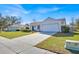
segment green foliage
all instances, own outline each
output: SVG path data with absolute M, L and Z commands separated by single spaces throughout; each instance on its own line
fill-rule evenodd
M 69 39 L 70 40 L 75 40 L 79 41 L 79 32 L 74 32 L 73 36 L 72 34 L 61 33 L 57 33 L 53 35 L 45 40 L 37 44 L 36 47 L 48 50 L 52 52 L 59 53 L 64 53 L 65 54 L 70 53 L 72 52 L 64 48 L 65 41 Z M 77 52 L 78 53 L 79 55 L 79 52 Z
M 30 32 L 32 31 L 28 28 L 30 27 L 25 27 L 27 28 L 21 29 L 21 31 L 26 32 Z
M 32 33 L 33 32 L 24 32 L 18 31 L 12 32 L 14 31 L 10 32 L 3 32 L 3 30 L 0 34 L 0 36 L 5 37 L 10 39 L 23 36 L 26 35 L 28 35 Z
M 24 29 L 20 31 L 24 32 L 31 32 L 31 30 L 27 29 Z
M 79 19 L 76 19 L 76 28 L 79 29 Z
M 20 31 L 20 29 L 15 30 L 18 31 Z
M 62 26 L 61 28 L 62 32 L 67 33 L 69 32 L 70 28 L 67 26 Z
M 6 28 L 10 26 L 15 24 L 19 24 L 21 19 L 15 16 L 2 16 L 2 14 L 0 14 L 0 31 L 4 30 L 4 28 Z
M 26 27 L 26 29 L 29 29 L 29 27 Z

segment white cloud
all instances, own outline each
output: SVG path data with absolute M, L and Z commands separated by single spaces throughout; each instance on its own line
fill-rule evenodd
M 30 21 L 26 19 L 30 17 L 26 17 L 31 13 L 31 10 L 24 9 L 21 5 L 15 4 L 10 4 L 12 5 L 8 4 L 10 5 L 6 4 L 2 4 L 4 5 L 0 5 L 0 9 L 1 7 L 0 12 L 0 14 L 1 12 L 3 16 L 9 15 L 10 16 L 14 16 L 21 17 L 21 22 L 25 22 L 26 23 Z
M 18 12 L 18 10 L 24 14 L 27 14 L 31 12 L 32 11 L 29 11 L 25 9 L 21 6 L 19 5 L 15 5 L 17 9 Z
M 2 14 L 6 15 L 15 16 L 21 16 L 26 15 L 30 13 L 31 12 L 25 9 L 21 6 L 17 4 L 13 4 L 15 5 L 4 5 L 0 6 L 1 7 L 3 8 L 2 13 Z M 0 9 L 0 11 L 1 11 L 1 10 Z
M 41 13 L 45 13 L 53 11 L 53 12 L 56 11 L 57 11 L 61 8 L 55 7 L 51 8 L 41 8 L 37 10 L 36 11 L 36 12 Z

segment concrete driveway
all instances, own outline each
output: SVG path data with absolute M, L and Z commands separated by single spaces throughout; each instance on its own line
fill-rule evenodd
M 32 45 L 33 46 L 37 44 L 46 39 L 52 35 L 56 33 L 47 34 L 45 33 L 41 33 L 39 32 L 37 33 L 25 36 L 24 36 L 17 38 L 11 40 L 13 41 L 20 42 L 24 42 Z
M 46 54 L 53 53 L 43 49 L 41 49 L 34 47 L 35 45 L 46 39 L 52 35 L 52 34 L 56 34 L 54 33 L 49 33 L 51 34 L 45 33 L 38 33 L 40 32 L 29 35 L 16 38 L 10 40 L 5 38 L 0 38 L 0 43 L 2 44 L 0 44 L 2 48 L 2 46 L 5 47 L 2 49 L 0 49 L 0 53 L 13 53 L 14 55 L 14 53 L 21 54 L 21 53 L 24 54 Z M 4 48 L 6 49 L 4 51 Z M 4 52 L 2 52 L 2 51 L 3 51 Z M 6 51 L 7 51 L 8 52 L 6 52 Z

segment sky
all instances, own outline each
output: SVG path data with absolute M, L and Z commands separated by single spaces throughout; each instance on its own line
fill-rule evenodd
M 3 16 L 9 15 L 10 16 L 14 16 L 21 17 L 22 20 L 21 20 L 23 24 L 28 23 L 30 23 L 34 21 L 32 20 L 38 21 L 42 21 L 48 17 L 51 17 L 56 19 L 65 18 L 66 18 L 66 23 L 68 23 L 72 22 L 72 20 L 71 22 L 72 18 L 79 18 L 79 4 L 0 4 L 0 14 L 1 12 Z

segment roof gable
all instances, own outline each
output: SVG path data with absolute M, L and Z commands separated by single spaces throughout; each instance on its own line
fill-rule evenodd
M 60 19 L 56 19 L 49 17 L 44 20 L 40 22 L 34 22 L 30 24 L 35 26 L 43 23 L 50 22 L 50 23 L 55 22 L 65 22 L 65 18 Z
M 49 17 L 45 19 L 44 22 L 47 21 L 65 21 L 65 18 L 60 19 L 56 19 Z

